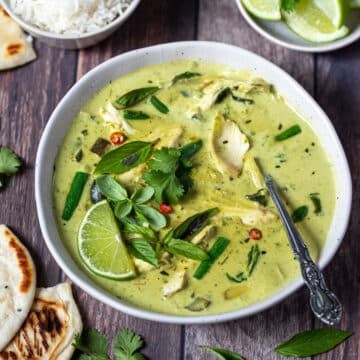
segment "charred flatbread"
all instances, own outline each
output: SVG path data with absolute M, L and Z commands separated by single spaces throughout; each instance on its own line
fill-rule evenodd
M 0 360 L 18 360 L 23 359 L 40 360 L 66 360 L 70 359 L 73 353 L 74 349 L 72 345 L 76 334 L 82 333 L 82 323 L 80 315 L 72 294 L 71 287 L 68 283 L 63 283 L 50 288 L 38 288 L 33 305 L 27 318 L 22 327 L 10 343 L 0 354 Z
M 36 55 L 32 47 L 31 36 L 26 36 L 20 27 L 7 13 L 4 8 L 0 6 L 0 71 L 3 70 L 13 68 L 27 63 L 35 59 Z
M 34 299 L 36 287 L 36 272 L 34 264 L 28 251 L 14 234 L 4 225 L 0 225 L 0 350 L 2 350 L 17 332 L 28 315 Z

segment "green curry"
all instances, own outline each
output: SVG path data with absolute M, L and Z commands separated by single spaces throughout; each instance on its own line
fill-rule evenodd
M 222 65 L 187 60 L 146 67 L 112 81 L 89 100 L 73 121 L 57 157 L 54 175 L 54 207 L 61 237 L 76 262 L 92 280 L 124 301 L 148 310 L 177 315 L 212 314 L 239 309 L 269 297 L 299 275 L 299 267 L 291 251 L 284 230 L 264 185 L 261 173 L 270 173 L 278 183 L 284 199 L 309 247 L 312 256 L 316 259 L 326 238 L 333 214 L 335 198 L 332 169 L 317 137 L 303 118 L 287 104 L 271 85 L 247 71 L 235 71 Z M 116 218 L 134 273 L 132 277 L 119 281 L 99 276 L 88 268 L 79 254 L 78 237 L 79 228 L 87 212 L 99 200 L 108 203 Z M 130 198 L 135 191 L 146 187 L 150 192 L 140 208 L 133 200 L 111 198 L 103 183 L 122 185 Z M 82 180 L 84 186 L 77 189 L 73 179 L 76 172 L 87 173 Z M 73 207 L 64 220 L 64 204 L 76 193 L 69 206 Z M 134 238 L 148 243 L 147 253 L 139 247 Z M 183 221 L 196 214 L 192 221 Z

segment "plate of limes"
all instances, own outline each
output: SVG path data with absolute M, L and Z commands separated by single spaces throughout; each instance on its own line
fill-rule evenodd
M 352 43 L 360 38 L 360 0 L 235 0 L 238 6 L 240 11 L 248 23 L 259 33 L 273 42 L 288 48 L 308 52 L 324 52 L 339 49 Z

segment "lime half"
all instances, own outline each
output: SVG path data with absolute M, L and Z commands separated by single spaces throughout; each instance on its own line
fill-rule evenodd
M 281 19 L 280 4 L 280 0 L 241 0 L 247 11 L 256 17 L 267 20 L 276 21 L 282 20 Z
M 350 7 L 353 8 L 360 8 L 360 0 L 350 0 Z
M 347 12 L 347 7 L 344 1 L 336 0 L 304 0 L 297 3 L 295 10 L 290 12 L 283 11 L 282 13 L 284 20 L 291 30 L 301 37 L 309 41 L 317 43 L 330 42 L 343 37 L 348 34 L 349 30 L 347 27 L 342 25 L 344 22 Z
M 86 214 L 80 226 L 78 237 L 78 246 L 80 257 L 91 271 L 100 276 L 116 280 L 129 279 L 135 275 L 134 265 L 128 253 L 123 241 L 110 205 L 104 200 L 92 206 Z

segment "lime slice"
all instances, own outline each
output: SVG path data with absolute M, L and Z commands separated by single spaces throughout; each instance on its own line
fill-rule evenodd
M 353 8 L 360 8 L 360 0 L 350 0 L 350 7 Z
M 134 265 L 128 253 L 123 241 L 111 208 L 109 204 L 104 200 L 94 205 L 89 209 L 80 226 L 78 237 L 78 246 L 80 257 L 91 271 L 100 276 L 116 280 L 121 280 L 130 278 L 135 275 Z
M 309 41 L 317 43 L 330 42 L 343 37 L 348 34 L 349 30 L 346 26 L 341 26 L 345 19 L 347 12 L 345 2 L 338 0 L 304 0 L 299 2 L 298 2 L 294 11 L 288 12 L 283 11 L 282 13 L 284 20 L 291 30 L 301 37 Z
M 247 11 L 254 16 L 262 19 L 276 21 L 281 20 L 280 4 L 280 0 L 241 0 Z

